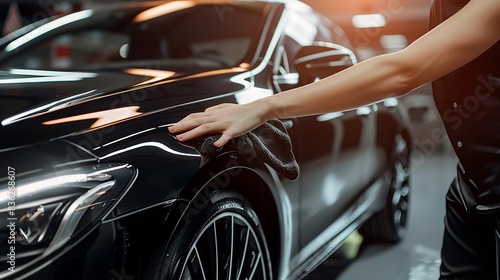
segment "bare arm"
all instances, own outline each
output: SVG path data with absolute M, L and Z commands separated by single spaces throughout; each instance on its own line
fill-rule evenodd
M 169 129 L 173 133 L 184 132 L 177 137 L 181 141 L 211 133 L 223 133 L 222 137 L 215 144 L 220 147 L 230 139 L 245 133 L 271 118 L 286 118 L 338 111 L 343 111 L 375 102 L 393 96 L 405 94 L 414 88 L 438 78 L 466 64 L 488 49 L 500 39 L 500 0 L 472 0 L 466 6 L 445 22 L 426 34 L 402 51 L 392 54 L 375 57 L 315 83 L 311 84 L 244 105 L 220 105 L 208 109 L 203 113 L 191 114 Z

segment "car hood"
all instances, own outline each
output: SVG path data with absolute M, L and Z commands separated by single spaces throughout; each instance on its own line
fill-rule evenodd
M 159 111 L 164 111 L 211 97 L 237 92 L 245 88 L 245 82 L 234 82 L 234 77 L 245 72 L 244 69 L 235 68 L 188 74 L 161 70 L 141 69 L 107 70 L 88 72 L 31 70 L 15 69 L 0 72 L 0 133 L 3 137 L 0 141 L 0 150 L 22 145 L 27 145 L 58 138 L 106 125 L 153 113 Z

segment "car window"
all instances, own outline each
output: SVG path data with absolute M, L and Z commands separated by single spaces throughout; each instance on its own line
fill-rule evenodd
M 287 90 L 297 86 L 299 77 L 294 65 L 294 59 L 295 55 L 301 46 L 295 41 L 288 36 L 286 34 L 283 39 L 283 44 L 279 45 L 276 51 L 276 57 L 273 69 L 273 83 L 277 91 L 279 92 Z
M 116 33 L 104 30 L 92 30 L 61 35 L 46 41 L 27 51 L 22 55 L 16 56 L 3 65 L 7 67 L 36 68 L 67 68 L 74 66 L 89 64 L 98 64 L 118 60 L 121 54 L 125 51 L 124 47 L 130 40 L 130 36 L 125 33 Z
M 263 5 L 260 10 L 256 7 L 249 8 L 236 6 L 222 14 L 212 5 L 200 5 L 148 18 L 140 15 L 145 11 L 137 12 L 123 16 L 121 20 L 107 20 L 103 16 L 102 23 L 89 18 L 88 29 L 80 23 L 76 30 L 66 27 L 68 31 L 63 34 L 47 35 L 44 40 L 37 38 L 38 42 L 23 48 L 20 52 L 0 62 L 0 66 L 6 68 L 20 67 L 25 68 L 62 69 L 95 66 L 116 66 L 120 67 L 137 66 L 151 62 L 178 67 L 197 67 L 224 68 L 238 66 L 248 57 L 252 43 L 260 34 L 260 22 L 263 16 Z
M 318 34 L 317 24 L 317 19 L 309 13 L 295 11 L 288 16 L 288 17 L 283 39 L 276 50 L 273 71 L 273 84 L 278 92 L 287 90 L 299 86 L 299 76 L 295 68 L 294 61 L 297 53 L 301 47 L 313 44 Z

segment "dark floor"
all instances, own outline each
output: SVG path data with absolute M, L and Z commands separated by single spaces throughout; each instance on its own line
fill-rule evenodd
M 444 211 L 444 200 L 447 189 L 453 177 L 456 164 L 456 158 L 448 149 L 443 152 L 432 154 L 416 164 L 411 178 L 412 186 L 410 215 L 407 235 L 403 241 L 395 245 L 372 244 L 365 246 L 360 246 L 362 239 L 357 233 L 352 234 L 341 248 L 324 263 L 305 279 L 310 280 L 359 280 L 363 279 L 378 280 L 435 280 L 439 277 L 440 251 L 442 234 L 444 227 L 443 223 Z

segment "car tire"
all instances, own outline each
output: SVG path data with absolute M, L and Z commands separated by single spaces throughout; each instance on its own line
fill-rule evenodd
M 385 209 L 375 214 L 359 229 L 359 233 L 369 242 L 384 242 L 395 243 L 401 241 L 406 234 L 409 208 L 410 188 L 410 165 L 409 167 L 410 152 L 407 141 L 400 135 L 395 140 L 392 165 L 386 173 L 386 176 L 389 187 Z
M 216 192 L 196 211 L 197 214 L 191 217 L 188 223 L 176 232 L 164 251 L 163 256 L 154 279 L 240 279 L 272 279 L 272 273 L 270 257 L 265 237 L 258 218 L 250 205 L 240 194 L 233 192 Z

